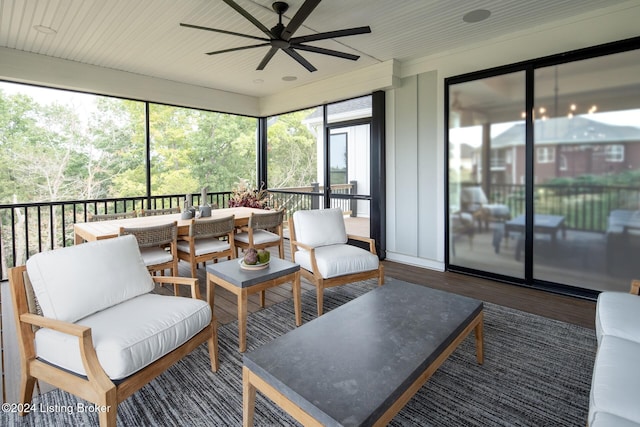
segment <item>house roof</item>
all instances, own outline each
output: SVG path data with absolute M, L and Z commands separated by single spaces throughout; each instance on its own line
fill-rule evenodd
M 589 119 L 583 116 L 577 116 L 572 118 L 562 117 L 545 120 L 536 120 L 534 126 L 534 134 L 536 145 L 599 144 L 621 142 L 640 142 L 640 127 L 630 126 L 621 126 L 609 124 Z M 491 148 L 503 148 L 525 144 L 525 123 L 520 123 L 514 125 L 492 139 Z

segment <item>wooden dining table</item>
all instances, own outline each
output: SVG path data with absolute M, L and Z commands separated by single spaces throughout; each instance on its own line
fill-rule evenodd
M 74 240 L 76 245 L 85 241 L 93 241 L 117 237 L 119 234 L 120 227 L 147 227 L 165 224 L 176 221 L 178 226 L 178 236 L 188 235 L 191 219 L 181 219 L 181 214 L 172 214 L 168 215 L 163 215 L 129 218 L 104 221 L 78 223 L 74 224 Z M 203 220 L 214 218 L 221 218 L 234 215 L 236 227 L 246 226 L 252 213 L 264 213 L 264 210 L 255 208 L 243 207 L 235 207 L 231 208 L 222 208 L 212 210 L 211 217 L 201 218 Z

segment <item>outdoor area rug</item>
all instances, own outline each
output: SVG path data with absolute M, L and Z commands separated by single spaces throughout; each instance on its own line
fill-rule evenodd
M 591 375 L 596 349 L 595 334 L 592 330 L 485 302 L 485 363 L 481 366 L 476 363 L 474 336 L 470 335 L 392 421 L 391 426 L 585 426 L 587 417 Z M 237 321 L 219 328 L 219 346 L 220 370 L 216 373 L 211 372 L 206 345 L 202 346 L 118 406 L 118 426 L 238 426 L 242 424 L 242 356 L 238 351 Z M 86 411 L 89 404 L 56 389 L 34 399 L 33 406 L 37 411 L 23 417 L 5 410 L 0 415 L 0 426 L 17 426 L 98 425 L 96 414 Z M 295 328 L 293 304 L 288 300 L 251 314 L 248 321 L 247 344 L 250 351 Z M 255 416 L 255 426 L 289 426 L 297 424 L 276 406 L 258 393 Z M 374 288 L 376 283 L 368 281 L 325 290 L 325 311 L 330 310 Z M 316 317 L 315 292 L 311 291 L 302 295 L 303 323 L 309 322 Z

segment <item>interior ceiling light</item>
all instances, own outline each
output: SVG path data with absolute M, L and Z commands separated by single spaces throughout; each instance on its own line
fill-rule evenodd
M 34 28 L 37 31 L 43 34 L 49 35 L 53 35 L 57 33 L 57 30 L 47 26 L 38 24 L 40 25 L 34 25 L 33 29 Z
M 282 80 L 285 81 L 293 81 L 297 80 L 297 77 L 295 76 L 286 76 L 282 77 Z
M 487 19 L 491 14 L 490 10 L 482 9 L 477 9 L 466 13 L 463 17 L 463 21 L 469 23 L 473 23 L 480 22 Z

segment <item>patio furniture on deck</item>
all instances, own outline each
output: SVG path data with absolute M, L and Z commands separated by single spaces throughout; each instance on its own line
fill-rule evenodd
M 234 259 L 235 255 L 234 233 L 236 225 L 234 215 L 228 217 L 209 219 L 192 219 L 189 228 L 189 235 L 181 236 L 177 244 L 178 252 L 178 258 L 186 261 L 191 264 L 191 277 L 196 278 L 196 273 L 197 265 L 202 262 L 223 258 Z
M 151 276 L 143 262 L 136 240 L 132 235 L 37 253 L 25 265 L 10 269 L 10 285 L 20 348 L 21 372 L 20 397 L 24 415 L 32 398 L 35 382 L 40 380 L 66 391 L 94 404 L 101 427 L 116 426 L 117 405 L 203 343 L 208 343 L 211 368 L 216 372 L 218 365 L 217 330 L 211 304 L 200 299 L 198 279 Z M 177 283 L 191 287 L 191 298 L 153 294 L 154 283 Z M 30 417 L 39 417 L 36 410 Z
M 563 238 L 566 238 L 566 233 L 565 220 L 564 216 L 556 215 L 534 214 L 534 233 L 548 234 L 553 245 L 556 245 L 558 231 L 560 231 Z M 519 233 L 516 249 L 515 259 L 520 261 L 520 256 L 524 246 L 525 220 L 526 216 L 523 214 L 510 221 L 506 221 L 504 225 L 504 232 L 505 244 L 508 244 L 509 234 L 513 232 Z
M 146 227 L 120 227 L 119 234 L 121 236 L 130 234 L 135 236 L 144 262 L 151 274 L 159 272 L 164 276 L 164 270 L 171 269 L 171 276 L 179 276 L 178 269 L 177 240 L 177 221 L 168 224 Z M 174 294 L 178 296 L 178 286 L 174 285 Z
M 596 306 L 596 325 L 597 351 L 593 369 L 589 403 L 588 427 L 631 426 L 640 426 L 640 410 L 636 398 L 640 382 L 640 372 L 637 368 L 637 361 L 640 355 L 640 281 L 634 280 L 631 284 L 630 293 L 608 291 L 599 294 Z
M 89 214 L 86 221 L 91 222 L 106 221 L 119 219 L 134 218 L 138 217 L 136 211 L 131 211 L 127 212 L 108 214 Z
M 489 227 L 489 222 L 495 221 L 502 222 L 510 219 L 511 215 L 509 207 L 503 204 L 489 204 L 483 189 L 479 186 L 462 187 L 460 196 L 461 208 L 462 211 L 472 214 L 478 225 L 479 230 L 483 229 L 483 224 L 486 231 Z
M 469 247 L 472 248 L 475 231 L 473 218 L 471 214 L 464 212 L 457 212 L 450 215 L 450 237 L 452 254 L 456 256 L 456 248 L 455 250 L 456 240 L 461 236 L 467 236 L 469 241 Z
M 306 210 L 296 211 L 289 220 L 290 241 L 292 261 L 300 264 L 302 276 L 308 279 L 316 288 L 318 317 L 323 314 L 323 292 L 325 288 L 341 285 L 371 278 L 377 278 L 379 286 L 384 283 L 384 271 L 376 253 L 375 240 L 347 234 L 342 212 L 339 208 L 329 209 Z M 368 244 L 369 250 L 348 244 L 349 239 L 362 242 Z
M 211 285 L 211 303 L 213 307 L 216 284 L 237 296 L 239 347 L 239 351 L 243 353 L 246 349 L 247 305 L 248 295 L 260 292 L 260 306 L 265 307 L 265 290 L 291 281 L 292 286 L 295 317 L 296 326 L 300 326 L 302 321 L 301 312 L 300 269 L 299 265 L 283 259 L 273 258 L 265 268 L 258 267 L 254 269 L 241 267 L 240 260 L 233 260 L 214 264 L 206 266 L 207 274 L 207 280 Z
M 236 257 L 238 254 L 238 248 L 245 250 L 251 247 L 258 249 L 265 249 L 269 247 L 278 247 L 279 251 L 279 257 L 284 260 L 283 224 L 284 210 L 279 210 L 275 211 L 266 211 L 263 213 L 251 213 L 247 227 L 243 227 L 243 231 L 235 234 Z
M 178 225 L 178 237 L 188 235 L 191 219 L 183 220 L 180 214 L 171 214 L 167 215 L 159 215 L 143 217 L 135 217 L 96 222 L 74 223 L 74 237 L 76 245 L 85 241 L 92 241 L 117 237 L 119 232 L 119 227 L 144 227 L 164 224 L 168 222 L 177 221 Z M 264 210 L 255 208 L 243 207 L 213 209 L 211 218 L 224 218 L 233 215 L 235 219 L 235 227 L 247 226 L 250 215 L 254 212 L 264 212 Z
M 392 279 L 389 284 L 375 289 L 244 355 L 243 363 L 243 427 L 253 426 L 256 391 L 260 391 L 305 426 L 386 426 L 392 419 L 467 337 L 473 332 L 475 336 L 476 362 L 483 364 L 483 302 L 470 298 Z M 466 391 L 473 390 L 471 383 Z
M 640 211 L 628 210 L 612 210 L 609 214 L 606 234 L 607 258 L 607 272 L 611 273 L 622 270 L 626 273 L 639 274 L 640 270 L 632 271 L 628 271 L 635 266 L 635 262 L 637 251 L 640 250 Z
M 140 216 L 144 217 L 145 216 L 151 216 L 164 215 L 177 214 L 181 212 L 181 211 L 179 207 L 176 207 L 172 208 L 160 209 L 146 210 L 142 210 L 139 215 Z

